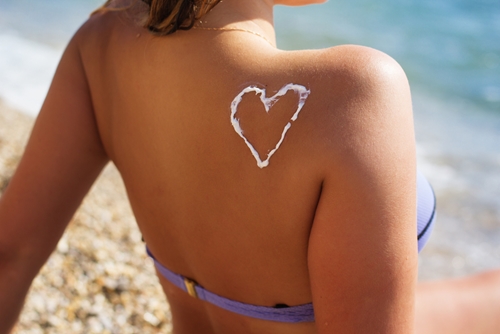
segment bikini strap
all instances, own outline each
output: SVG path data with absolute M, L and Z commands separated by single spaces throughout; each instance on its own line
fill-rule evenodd
M 285 307 L 274 307 L 260 306 L 243 303 L 222 297 L 205 289 L 193 280 L 173 272 L 168 269 L 158 262 L 146 246 L 146 252 L 153 260 L 157 269 L 163 277 L 182 290 L 186 292 L 193 297 L 207 302 L 229 311 L 249 317 L 272 321 L 292 323 L 301 322 L 314 322 L 314 312 L 312 303 L 295 306 Z
M 423 174 L 418 171 L 417 174 L 417 229 L 418 251 L 419 253 L 427 242 L 432 232 L 436 218 L 436 197 L 433 188 Z

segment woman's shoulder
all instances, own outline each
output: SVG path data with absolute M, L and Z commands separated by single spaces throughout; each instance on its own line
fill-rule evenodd
M 289 51 L 282 53 L 282 57 L 287 58 L 284 63 L 297 65 L 294 67 L 300 72 L 308 75 L 325 84 L 343 82 L 344 86 L 358 89 L 362 87 L 380 90 L 387 87 L 391 83 L 407 85 L 407 79 L 404 71 L 398 62 L 390 56 L 383 52 L 373 48 L 359 45 L 340 45 L 328 48 L 313 50 Z
M 413 133 L 412 112 L 410 90 L 407 78 L 404 71 L 397 61 L 385 53 L 372 48 L 355 45 L 342 45 L 325 49 L 285 52 L 281 56 L 282 60 L 301 81 L 306 83 L 311 92 L 307 107 L 313 131 L 309 139 L 313 141 L 323 157 L 331 161 L 340 161 L 346 156 L 362 154 L 365 148 L 383 141 L 390 137 L 395 140 L 400 137 L 400 132 Z M 385 130 L 385 139 L 378 134 Z M 380 143 L 382 147 L 388 147 Z
M 93 39 L 94 40 L 103 40 L 110 36 L 114 31 L 121 30 L 140 30 L 141 28 L 139 24 L 138 9 L 132 6 L 135 4 L 127 0 L 123 0 L 119 1 L 111 1 L 109 7 L 102 7 L 95 10 L 82 25 L 75 34 L 74 37 L 77 41 Z
M 323 49 L 295 51 L 286 51 L 277 57 L 283 57 L 276 63 L 280 63 L 297 77 L 313 86 L 318 98 L 323 99 L 329 106 L 358 104 L 358 113 L 375 109 L 374 102 L 383 99 L 397 103 L 407 103 L 401 98 L 409 96 L 409 83 L 404 71 L 398 62 L 384 52 L 369 47 L 357 45 L 341 45 Z M 362 109 L 363 104 L 371 107 Z M 328 113 L 328 108 L 322 110 Z
M 284 51 L 278 57 L 278 61 L 274 64 L 282 64 L 280 70 L 290 73 L 289 77 L 295 77 L 312 87 L 311 97 L 316 96 L 317 100 L 321 102 L 318 112 L 323 113 L 333 112 L 337 115 L 345 115 L 345 112 L 340 112 L 339 108 L 345 111 L 360 113 L 372 113 L 376 108 L 377 102 L 383 99 L 395 103 L 408 103 L 401 97 L 409 95 L 409 83 L 404 71 L 398 62 L 384 52 L 368 47 L 356 45 L 342 45 L 323 49 L 295 51 Z M 382 117 L 383 109 L 378 112 Z M 401 112 L 409 108 L 400 108 Z M 357 108 L 352 108 L 355 104 Z

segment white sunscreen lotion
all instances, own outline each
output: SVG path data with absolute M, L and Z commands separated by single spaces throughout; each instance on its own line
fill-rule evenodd
M 286 134 L 290 128 L 293 121 L 297 120 L 298 116 L 308 97 L 311 92 L 306 87 L 297 84 L 289 83 L 281 88 L 276 94 L 270 97 L 266 97 L 266 90 L 253 86 L 249 86 L 242 90 L 234 99 L 231 104 L 231 122 L 236 132 L 244 141 L 250 150 L 257 162 L 258 167 L 263 168 L 269 165 L 269 161 L 273 154 L 278 150 L 284 139 Z M 248 93 L 253 92 L 257 95 L 260 95 L 260 99 L 265 108 L 265 112 L 269 113 L 270 108 L 278 101 L 280 97 L 286 94 L 290 90 L 291 90 L 298 94 L 299 98 L 296 111 L 284 128 L 280 139 L 274 148 L 267 153 L 267 157 L 265 160 L 261 160 L 258 152 L 245 136 L 240 124 L 239 120 L 236 116 L 238 106 L 242 100 L 243 96 Z

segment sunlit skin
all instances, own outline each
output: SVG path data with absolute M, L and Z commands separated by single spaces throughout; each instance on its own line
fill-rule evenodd
M 139 227 L 149 248 L 163 265 L 180 274 L 193 278 L 208 290 L 237 301 L 259 305 L 314 303 L 316 323 L 288 324 L 258 320 L 238 315 L 197 300 L 159 277 L 170 304 L 175 333 L 240 334 L 414 333 L 417 266 L 415 186 L 415 148 L 410 91 L 404 71 L 392 58 L 376 50 L 358 46 L 340 46 L 327 49 L 287 52 L 276 49 L 272 13 L 274 4 L 297 5 L 320 3 L 324 1 L 223 0 L 196 25 L 214 28 L 232 27 L 255 32 L 195 29 L 157 38 L 133 22 L 135 10 L 96 14 L 76 33 L 64 54 L 17 171 L 0 202 L 0 333 L 7 333 L 16 320 L 29 285 L 58 242 L 70 218 L 104 166 L 112 160 L 123 177 Z M 230 102 L 247 86 L 255 84 L 273 93 L 287 83 L 299 83 L 311 91 L 299 117 L 266 168 L 259 168 L 242 139 L 234 130 L 230 121 Z M 295 103 L 293 94 L 284 96 L 269 112 L 277 117 L 265 123 L 263 105 L 256 99 L 248 99 L 239 106 L 245 133 L 257 141 L 255 145 L 264 151 L 282 130 Z

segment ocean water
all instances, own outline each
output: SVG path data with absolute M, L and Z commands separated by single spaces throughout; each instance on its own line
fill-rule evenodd
M 500 2 L 496 0 L 331 0 L 326 4 L 294 8 L 277 6 L 275 21 L 279 47 L 286 49 L 322 48 L 342 44 L 358 44 L 373 47 L 388 53 L 403 66 L 412 85 L 418 150 L 418 165 L 434 186 L 438 200 L 438 215 L 433 236 L 420 256 L 420 278 L 427 279 L 458 276 L 500 266 Z M 0 99 L 28 114 L 37 115 L 64 47 L 72 35 L 92 10 L 103 2 L 98 0 L 0 0 Z

